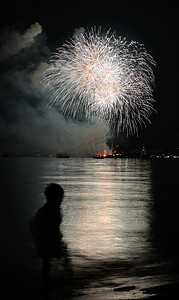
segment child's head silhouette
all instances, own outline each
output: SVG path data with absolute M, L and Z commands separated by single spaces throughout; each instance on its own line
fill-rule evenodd
M 47 200 L 47 202 L 52 203 L 58 203 L 62 201 L 64 195 L 64 191 L 63 189 L 60 185 L 55 183 L 52 183 L 50 184 L 46 187 L 44 192 Z

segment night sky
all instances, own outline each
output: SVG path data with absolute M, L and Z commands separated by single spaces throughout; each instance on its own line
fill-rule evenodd
M 36 150 L 49 153 L 54 152 L 63 145 L 63 150 L 67 151 L 79 146 L 80 142 L 84 145 L 90 141 L 101 137 L 101 128 L 95 129 L 87 124 L 76 124 L 70 120 L 66 120 L 55 111 L 46 108 L 47 99 L 42 96 L 40 80 L 50 57 L 50 53 L 73 35 L 75 29 L 81 27 L 89 28 L 95 26 L 101 26 L 105 30 L 110 28 L 118 34 L 130 40 L 134 40 L 145 45 L 146 49 L 153 57 L 158 67 L 154 70 L 155 78 L 154 98 L 156 102 L 154 106 L 158 113 L 152 113 L 151 120 L 152 124 L 147 124 L 146 128 L 139 130 L 139 137 L 134 136 L 126 137 L 123 133 L 119 137 L 119 146 L 124 147 L 139 147 L 143 146 L 150 147 L 179 147 L 179 136 L 178 113 L 179 109 L 178 98 L 178 53 L 177 49 L 178 41 L 178 7 L 176 1 L 122 1 L 78 1 L 73 3 L 65 1 L 47 1 L 40 5 L 36 2 L 31 1 L 19 2 L 5 2 L 1 10 L 0 25 L 0 121 L 0 155 L 4 152 L 24 153 L 31 152 Z

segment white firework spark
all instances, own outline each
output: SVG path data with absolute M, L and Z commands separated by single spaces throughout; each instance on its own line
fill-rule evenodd
M 43 80 L 44 86 L 48 90 L 50 98 L 49 107 L 55 105 L 59 107 L 61 113 L 67 117 L 78 119 L 86 117 L 91 118 L 95 117 L 102 118 L 108 121 L 113 133 L 117 133 L 121 130 L 125 130 L 129 133 L 138 133 L 138 125 L 146 124 L 144 123 L 149 120 L 150 113 L 154 110 L 153 105 L 152 86 L 154 83 L 154 74 L 152 68 L 155 64 L 155 62 L 150 54 L 148 54 L 144 46 L 134 41 L 128 42 L 126 38 L 116 37 L 116 34 L 109 31 L 102 33 L 101 28 L 97 29 L 93 28 L 91 30 L 79 33 L 71 41 L 66 43 L 52 55 L 49 68 L 45 72 Z

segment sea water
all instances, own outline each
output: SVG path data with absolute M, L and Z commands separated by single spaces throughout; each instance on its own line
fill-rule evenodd
M 12 288 L 12 296 L 20 291 L 24 295 L 26 286 L 33 290 L 33 286 L 38 286 L 38 281 L 40 277 L 41 262 L 36 253 L 28 226 L 30 219 L 45 202 L 44 189 L 47 184 L 54 182 L 60 184 L 64 188 L 65 196 L 62 204 L 63 220 L 61 227 L 64 241 L 67 245 L 73 271 L 79 279 L 77 286 L 81 288 L 81 298 L 87 299 L 115 299 L 118 286 L 135 287 L 135 292 L 131 289 L 130 299 L 144 297 L 142 290 L 151 286 L 177 280 L 178 276 L 178 245 L 179 215 L 179 200 L 178 173 L 179 159 L 163 159 L 159 160 L 143 159 L 107 159 L 95 160 L 91 158 L 70 158 L 66 159 L 60 158 L 41 158 L 37 157 L 21 158 L 6 157 L 0 158 L 1 178 L 1 200 L 0 221 L 1 243 L 0 253 L 1 269 L 4 284 L 7 294 Z M 60 268 L 57 261 L 53 263 L 51 272 L 55 274 L 53 279 L 57 281 L 57 272 Z M 120 291 L 117 299 L 129 299 L 129 293 Z M 103 290 L 103 296 L 99 295 Z M 74 295 L 71 299 L 75 298 L 75 291 Z

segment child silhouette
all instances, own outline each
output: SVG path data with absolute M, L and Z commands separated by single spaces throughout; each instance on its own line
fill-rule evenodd
M 50 264 L 51 258 L 58 258 L 67 257 L 67 253 L 66 244 L 62 240 L 63 235 L 60 230 L 60 225 L 62 220 L 61 205 L 63 200 L 64 192 L 63 188 L 59 185 L 54 183 L 50 183 L 45 189 L 44 193 L 46 197 L 47 203 L 43 207 L 39 209 L 35 215 L 30 221 L 29 227 L 36 246 L 38 255 L 42 258 L 43 266 L 42 274 L 43 286 L 43 292 L 47 293 L 49 278 Z

